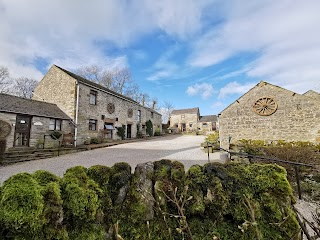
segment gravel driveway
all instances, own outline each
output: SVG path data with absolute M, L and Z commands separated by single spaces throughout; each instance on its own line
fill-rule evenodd
M 12 175 L 22 172 L 27 172 L 32 173 L 40 169 L 47 170 L 59 176 L 63 176 L 64 172 L 71 167 L 80 165 L 85 167 L 89 167 L 95 165 L 102 165 L 111 166 L 118 162 L 128 162 L 134 170 L 136 164 L 163 159 L 177 160 L 180 161 L 185 165 L 186 169 L 193 165 L 198 164 L 202 165 L 208 162 L 207 155 L 200 148 L 200 143 L 204 141 L 205 136 L 189 136 L 173 135 L 149 140 L 117 145 L 115 146 L 88 151 L 65 155 L 58 157 L 14 164 L 6 166 L 0 167 L 0 185 Z M 220 153 L 210 154 L 210 161 L 219 161 Z

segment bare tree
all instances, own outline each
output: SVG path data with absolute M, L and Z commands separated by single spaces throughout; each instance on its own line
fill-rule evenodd
M 170 119 L 171 113 L 174 108 L 173 104 L 171 102 L 165 101 L 161 108 L 160 107 L 160 111 L 162 115 L 162 122 L 167 124 Z
M 0 66 L 0 93 L 4 93 L 8 92 L 8 89 L 10 85 L 10 76 L 8 68 L 4 67 L 5 66 Z
M 76 70 L 77 74 L 87 79 L 95 82 L 105 87 L 118 93 L 126 96 L 131 98 L 139 103 L 144 106 L 152 108 L 158 110 L 156 103 L 158 102 L 156 98 L 152 98 L 146 93 L 142 93 L 139 87 L 136 82 L 132 79 L 132 75 L 129 69 L 125 67 L 125 68 L 104 69 L 96 65 L 92 65 L 90 66 L 85 66 L 80 68 Z
M 17 79 L 16 78 L 12 89 L 12 93 L 20 97 L 27 98 L 31 98 L 32 96 L 32 94 L 38 83 L 36 80 L 25 77 L 21 77 Z
M 123 68 L 121 69 L 117 68 L 111 71 L 112 81 L 112 90 L 113 90 L 121 94 L 124 94 L 125 90 L 131 87 L 131 83 L 133 82 L 130 70 L 127 68 Z
M 100 67 L 96 65 L 92 65 L 90 66 L 86 66 L 82 67 L 77 70 L 77 74 L 89 80 L 97 82 L 97 83 L 106 87 L 110 89 L 112 88 L 112 74 L 110 71 L 104 70 Z

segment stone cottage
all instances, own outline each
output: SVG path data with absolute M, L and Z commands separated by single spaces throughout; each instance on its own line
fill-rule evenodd
M 44 135 L 48 135 L 54 131 L 58 131 L 62 134 L 67 134 L 72 132 L 72 126 L 71 119 L 55 104 L 38 101 L 0 93 L 0 135 L 5 134 L 7 142 L 6 148 L 17 147 L 34 147 L 41 143 L 43 144 Z
M 194 108 L 184 109 L 174 110 L 172 111 L 170 117 L 170 126 L 169 128 L 177 132 L 185 132 L 206 131 L 211 131 L 216 130 L 217 126 L 217 116 L 213 115 L 204 116 L 200 116 L 200 112 L 198 107 Z
M 133 138 L 137 136 L 137 129 L 145 135 L 146 127 L 146 123 L 149 119 L 153 124 L 153 132 L 162 130 L 161 115 L 153 109 L 148 108 L 141 105 L 132 99 L 117 93 L 96 83 L 77 75 L 60 67 L 53 65 L 37 86 L 34 92 L 33 98 L 57 104 L 74 122 L 76 127 L 74 131 L 74 140 L 75 144 L 82 144 L 87 140 L 93 138 L 103 138 L 118 139 L 117 133 L 117 128 L 124 125 L 126 130 L 125 138 Z
M 222 148 L 228 148 L 230 143 L 235 143 L 239 140 L 243 139 L 247 139 L 271 141 L 281 140 L 292 141 L 308 141 L 316 143 L 320 143 L 320 94 L 314 91 L 309 91 L 304 94 L 299 94 L 277 86 L 262 81 L 225 109 L 218 115 L 220 142 Z

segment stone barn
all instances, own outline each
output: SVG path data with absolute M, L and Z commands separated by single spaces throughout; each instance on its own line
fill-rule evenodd
M 103 86 L 93 82 L 55 65 L 53 65 L 37 86 L 34 92 L 33 99 L 40 100 L 56 104 L 60 108 L 72 119 L 76 127 L 73 132 L 75 145 L 84 143 L 92 138 L 113 139 L 121 138 L 116 134 L 119 127 L 125 126 L 125 138 L 129 139 L 137 137 L 138 131 L 144 135 L 146 134 L 146 123 L 150 120 L 152 123 L 152 131 L 162 131 L 162 126 L 161 115 L 153 109 L 143 106 L 132 99 L 111 90 Z
M 225 109 L 218 115 L 220 142 L 222 148 L 229 148 L 230 143 L 233 144 L 242 139 L 246 139 L 272 141 L 280 140 L 291 141 L 308 141 L 316 143 L 320 143 L 320 94 L 314 91 L 309 91 L 304 94 L 299 94 L 277 86 L 262 81 Z

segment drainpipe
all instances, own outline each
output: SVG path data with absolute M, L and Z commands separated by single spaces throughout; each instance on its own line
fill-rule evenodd
M 75 124 L 74 139 L 74 145 L 76 148 L 77 144 L 77 136 L 78 130 L 77 132 L 78 123 L 78 119 L 79 103 L 79 84 L 77 80 L 76 82 L 76 107 L 75 120 Z
M 219 134 L 219 137 L 220 147 L 222 147 L 222 138 L 220 132 L 220 118 L 221 114 L 218 114 L 217 119 L 218 120 L 217 123 L 218 127 L 217 125 L 216 128 Z

